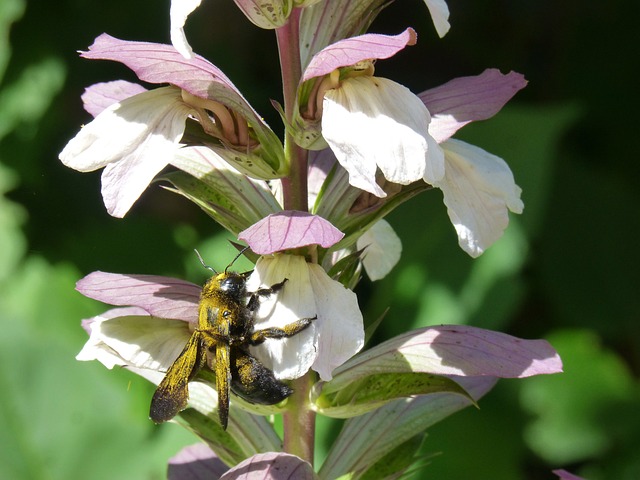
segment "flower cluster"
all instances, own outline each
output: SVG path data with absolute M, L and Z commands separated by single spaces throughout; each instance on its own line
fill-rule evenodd
M 335 478 L 348 472 L 373 475 L 377 460 L 435 421 L 478 400 L 501 377 L 519 377 L 560 371 L 560 358 L 545 341 L 528 341 L 469 327 L 441 327 L 410 332 L 359 354 L 366 340 L 363 320 L 353 288 L 364 270 L 372 281 L 385 277 L 401 255 L 401 241 L 383 217 L 425 189 L 439 188 L 462 249 L 474 258 L 484 253 L 507 229 L 509 212 L 522 213 L 523 204 L 511 171 L 502 159 L 452 136 L 467 123 L 493 117 L 526 83 L 521 74 L 488 69 L 478 75 L 459 78 L 417 94 L 392 80 L 375 75 L 375 64 L 417 43 L 417 34 L 411 27 L 396 35 L 365 33 L 388 0 L 234 0 L 240 9 L 255 26 L 275 30 L 280 52 L 284 96 L 282 104 L 275 104 L 285 123 L 285 139 L 279 138 L 221 69 L 193 52 L 183 31 L 187 17 L 199 6 L 200 0 L 173 0 L 171 7 L 171 45 L 120 40 L 103 33 L 81 57 L 122 62 L 153 89 L 121 80 L 93 85 L 82 96 L 85 108 L 94 118 L 66 146 L 59 156 L 64 165 L 85 172 L 102 168 L 102 194 L 108 213 L 123 218 L 153 180 L 165 181 L 170 189 L 193 202 L 249 247 L 257 262 L 246 284 L 248 292 L 266 292 L 271 285 L 284 285 L 275 295 L 257 294 L 250 313 L 256 329 L 276 332 L 300 318 L 313 318 L 311 325 L 295 335 L 270 337 L 246 348 L 280 380 L 296 380 L 294 397 L 280 405 L 258 405 L 233 397 L 228 431 L 211 434 L 209 417 L 216 411 L 218 394 L 207 368 L 189 381 L 189 408 L 180 415 L 226 464 L 240 468 L 246 458 L 262 452 L 283 450 L 271 426 L 262 415 L 283 411 L 285 418 L 284 449 L 299 456 L 280 454 L 265 463 L 296 469 L 299 461 L 312 460 L 312 430 L 300 433 L 303 415 L 317 413 L 338 418 L 351 418 L 319 473 L 322 478 Z M 157 384 L 183 350 L 198 323 L 201 288 L 185 281 L 163 277 L 94 272 L 77 283 L 80 293 L 117 307 L 82 324 L 91 336 L 77 359 L 101 361 L 106 367 L 125 366 Z M 444 0 L 424 0 L 440 37 L 449 30 L 448 8 Z M 366 422 L 390 429 L 385 446 L 369 442 Z M 399 401 L 405 405 L 404 415 L 387 428 L 381 418 L 393 416 Z M 222 333 L 212 333 L 211 343 L 224 342 Z M 296 444 L 294 432 L 306 438 Z

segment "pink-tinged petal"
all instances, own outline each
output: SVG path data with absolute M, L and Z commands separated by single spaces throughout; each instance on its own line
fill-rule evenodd
M 235 466 L 222 476 L 220 480 L 313 480 L 317 478 L 310 464 L 296 456 L 287 453 L 269 452 L 254 455 Z
M 107 34 L 99 35 L 86 52 L 81 53 L 82 58 L 110 60 L 121 62 L 135 72 L 139 79 L 156 84 L 169 83 L 177 86 L 201 98 L 209 98 L 209 87 L 229 89 L 239 93 L 236 88 L 223 72 L 205 59 L 197 55 L 192 59 L 186 60 L 170 45 L 147 42 L 127 41 L 118 39 Z
M 240 233 L 238 237 L 249 245 L 252 251 L 260 255 L 268 255 L 279 251 L 317 244 L 325 248 L 331 247 L 343 238 L 344 234 L 323 218 L 306 212 L 296 211 L 285 211 L 272 214 Z
M 309 205 L 313 206 L 327 177 L 331 171 L 337 160 L 335 156 L 330 148 L 326 148 L 319 151 L 313 151 L 309 152 L 309 165 L 307 178 L 308 190 L 308 197 Z
M 488 69 L 479 75 L 456 78 L 442 85 L 426 91 L 418 95 L 425 104 L 433 117 L 428 132 L 440 143 L 451 137 L 456 131 L 472 121 L 484 120 L 493 116 L 520 90 L 526 86 L 527 82 L 522 74 L 511 72 L 505 75 L 496 69 Z
M 561 480 L 586 480 L 582 477 L 580 477 L 569 472 L 563 469 L 556 469 L 551 472 L 558 476 Z
M 269 167 L 267 170 L 272 174 L 267 178 L 273 178 L 283 173 L 287 169 L 283 158 L 282 145 L 278 137 L 267 125 L 262 118 L 251 106 L 235 86 L 222 71 L 202 57 L 197 55 L 190 59 L 185 59 L 173 46 L 153 43 L 124 41 L 105 34 L 101 34 L 87 50 L 80 55 L 85 58 L 111 60 L 120 62 L 132 69 L 141 80 L 158 84 L 170 83 L 197 97 L 215 101 L 242 115 L 262 146 L 262 157 Z
M 81 97 L 83 104 L 85 110 L 94 117 L 110 106 L 125 99 L 146 91 L 148 90 L 138 84 L 122 80 L 98 83 L 87 87 Z
M 435 28 L 440 38 L 444 37 L 451 27 L 448 21 L 449 15 L 449 10 L 445 0 L 425 0 L 425 3 L 431 15 Z
M 85 58 L 109 60 L 121 62 L 135 72 L 141 80 L 156 84 L 170 83 L 198 97 L 214 99 L 233 109 L 244 113 L 248 111 L 257 116 L 232 82 L 221 70 L 202 57 L 197 55 L 188 61 L 170 45 L 145 42 L 125 41 L 103 34 L 96 39 L 87 52 L 82 52 L 81 56 Z
M 393 56 L 408 45 L 414 45 L 418 39 L 414 29 L 409 28 L 400 34 L 393 36 L 378 34 L 366 34 L 356 37 L 341 40 L 323 49 L 312 58 L 303 75 L 303 82 L 312 78 L 326 75 L 338 68 L 353 65 L 361 61 L 373 59 L 384 59 Z
M 206 443 L 199 443 L 185 447 L 177 454 L 169 459 L 168 465 L 167 476 L 167 480 L 212 480 L 219 479 L 229 468 L 216 455 Z
M 129 275 L 109 273 L 96 271 L 79 280 L 76 285 L 76 289 L 84 295 L 108 304 L 122 306 L 134 306 L 142 308 L 150 315 L 161 318 L 176 319 L 187 321 L 194 321 L 197 317 L 197 308 L 201 287 L 185 281 L 168 277 L 149 275 Z
M 446 375 L 469 376 L 490 376 L 504 378 L 521 378 L 535 375 L 558 373 L 562 371 L 562 363 L 560 357 L 546 340 L 524 340 L 502 333 L 466 326 L 437 326 L 411 331 L 400 335 L 373 348 L 355 357 L 334 372 L 334 382 L 346 384 L 362 376 L 374 373 L 388 373 L 412 371 Z

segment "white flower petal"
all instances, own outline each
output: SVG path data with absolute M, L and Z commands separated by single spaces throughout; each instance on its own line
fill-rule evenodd
M 71 140 L 60 154 L 60 158 L 65 165 L 83 172 L 90 171 L 106 166 L 102 179 L 102 191 L 105 204 L 110 214 L 117 217 L 122 217 L 149 184 L 155 175 L 165 167 L 173 158 L 179 144 L 190 108 L 182 102 L 180 90 L 174 87 L 165 87 L 142 93 L 126 99 L 106 109 L 87 125 Z
M 194 11 L 200 4 L 202 0 L 172 0 L 170 10 L 170 31 L 171 41 L 176 50 L 187 59 L 193 58 L 193 51 L 187 40 L 184 32 L 184 28 L 188 15 Z
M 250 291 L 275 284 L 287 278 L 287 282 L 280 292 L 262 300 L 257 316 L 256 329 L 285 325 L 299 319 L 317 316 L 310 327 L 288 339 L 270 339 L 260 346 L 251 348 L 253 354 L 275 372 L 277 378 L 297 378 L 303 375 L 311 368 L 319 372 L 323 380 L 330 380 L 332 370 L 354 355 L 363 346 L 364 336 L 362 318 L 355 294 L 327 276 L 320 266 L 307 263 L 303 257 L 291 255 L 279 255 L 271 257 L 261 257 L 256 266 L 247 286 Z
M 386 220 L 379 220 L 357 240 L 357 250 L 364 249 L 363 265 L 370 279 L 374 281 L 382 279 L 390 272 L 400 259 L 402 248 L 402 244 L 400 239 L 391 226 Z
M 443 190 L 444 202 L 447 207 L 449 216 L 457 232 L 461 248 L 474 258 L 481 254 L 502 235 L 509 222 L 508 209 L 517 214 L 523 211 L 524 205 L 520 198 L 521 190 L 515 183 L 512 172 L 502 159 L 475 146 L 456 140 L 451 139 L 442 144 L 446 158 L 446 170 L 444 180 L 433 185 Z
M 445 155 L 443 149 L 433 137 L 427 134 L 428 152 L 429 157 L 428 159 L 423 179 L 426 183 L 432 184 L 442 179 L 445 173 Z
M 317 372 L 322 380 L 327 381 L 331 380 L 333 370 L 345 362 L 359 351 L 364 346 L 364 334 L 363 319 L 355 293 L 336 281 L 332 280 L 320 266 L 313 264 L 309 264 L 309 268 L 311 284 L 318 310 L 318 354 L 312 368 Z
M 172 108 L 179 100 L 181 104 L 180 90 L 172 87 L 167 87 L 141 93 L 114 104 L 104 110 L 91 122 L 83 127 L 80 131 L 65 147 L 58 157 L 66 166 L 82 172 L 93 171 L 120 159 L 139 145 L 149 133 L 150 127 L 149 123 L 158 123 L 160 115 L 166 115 L 167 107 Z
M 346 79 L 339 88 L 326 91 L 323 103 L 322 133 L 340 163 L 349 173 L 350 184 L 381 197 L 387 196 L 374 180 L 377 167 L 388 181 L 405 185 L 425 178 L 431 183 L 440 179 L 444 173 L 443 157 L 439 147 L 428 133 L 430 114 L 420 99 L 405 87 L 388 79 L 376 77 L 358 77 Z
M 304 318 L 314 317 L 317 313 L 314 296 L 310 282 L 308 265 L 303 257 L 290 255 L 278 255 L 273 257 L 261 257 L 256 264 L 254 271 L 247 283 L 248 291 L 255 291 L 288 279 L 283 289 L 268 297 L 261 299 L 261 305 L 256 317 L 255 330 L 276 326 L 280 327 Z M 292 337 L 285 339 L 268 339 L 263 345 L 251 348 L 251 352 L 267 366 L 273 370 L 277 378 L 288 379 L 299 378 L 310 369 L 317 356 L 316 347 L 317 321 L 314 321 L 309 327 Z
M 444 37 L 451 27 L 448 21 L 449 15 L 449 10 L 445 0 L 425 0 L 425 3 L 431 15 L 435 28 L 440 38 Z
M 110 369 L 116 366 L 129 366 L 138 368 L 165 372 L 181 352 L 188 340 L 190 334 L 187 322 L 177 320 L 161 319 L 148 316 L 118 316 L 109 318 L 109 312 L 95 318 L 91 325 L 91 336 L 75 359 L 83 361 L 97 360 Z M 124 311 L 128 309 L 116 309 L 116 311 Z

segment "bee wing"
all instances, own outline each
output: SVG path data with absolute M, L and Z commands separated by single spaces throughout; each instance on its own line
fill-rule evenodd
M 226 430 L 228 421 L 230 385 L 231 378 L 230 367 L 230 348 L 228 344 L 218 343 L 216 347 L 216 363 L 215 367 L 216 381 L 216 388 L 218 396 L 218 406 L 220 422 L 224 430 Z
M 156 423 L 161 423 L 169 420 L 186 408 L 188 400 L 188 383 L 196 374 L 205 360 L 205 351 L 202 347 L 202 336 L 197 330 L 191 336 L 187 344 L 167 372 L 164 378 L 154 393 L 151 403 L 149 417 Z
M 228 342 L 230 329 L 230 317 L 232 316 L 226 308 L 218 308 L 212 305 L 208 307 L 206 313 L 209 319 L 215 318 L 214 324 L 217 337 L 221 340 L 216 343 L 215 352 L 216 360 L 215 364 L 216 386 L 218 397 L 218 410 L 221 426 L 226 430 L 228 422 L 231 374 L 230 365 L 230 347 Z

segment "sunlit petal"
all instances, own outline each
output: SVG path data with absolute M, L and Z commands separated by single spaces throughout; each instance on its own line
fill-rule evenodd
M 435 28 L 440 38 L 444 37 L 451 27 L 448 21 L 449 15 L 449 10 L 445 0 L 425 0 L 425 3 L 431 15 Z
M 456 78 L 440 86 L 424 91 L 418 95 L 425 104 L 432 115 L 432 120 L 429 127 L 430 134 L 440 143 L 448 139 L 459 129 L 470 122 L 488 119 L 494 115 L 520 90 L 526 86 L 527 82 L 522 74 L 515 72 L 503 74 L 498 69 L 487 69 L 479 75 Z
M 97 83 L 86 88 L 81 98 L 83 102 L 84 109 L 94 117 L 110 106 L 140 93 L 148 90 L 138 84 L 122 80 L 116 80 L 116 81 Z
M 97 360 L 108 368 L 116 366 L 129 366 L 144 369 L 165 372 L 182 350 L 190 335 L 188 323 L 176 320 L 161 319 L 148 316 L 140 316 L 141 312 L 134 316 L 130 316 L 134 313 L 132 308 L 112 309 L 102 315 L 93 318 L 90 324 L 90 338 L 75 359 L 84 361 Z
M 257 317 L 256 329 L 274 326 L 282 326 L 302 318 L 317 317 L 310 327 L 290 338 L 282 340 L 268 340 L 261 346 L 252 348 L 252 352 L 274 371 L 278 378 L 297 378 L 303 375 L 311 368 L 318 372 L 323 380 L 330 380 L 332 371 L 362 348 L 364 337 L 362 318 L 355 294 L 330 278 L 320 266 L 307 263 L 302 256 L 278 255 L 273 257 L 263 257 L 259 260 L 247 285 L 251 291 L 280 282 L 285 278 L 289 279 L 281 291 L 262 302 Z
M 349 172 L 351 185 L 381 197 L 387 196 L 375 181 L 375 172 L 378 167 L 388 181 L 405 185 L 424 178 L 431 184 L 444 176 L 444 156 L 437 144 L 428 134 L 430 114 L 420 99 L 403 86 L 390 80 L 376 77 L 357 77 L 346 79 L 339 88 L 326 91 L 323 104 L 322 132 L 341 165 Z
M 254 271 L 247 283 L 248 291 L 254 291 L 287 280 L 283 289 L 270 297 L 262 299 L 255 325 L 256 330 L 275 326 L 282 327 L 303 318 L 311 318 L 318 314 L 314 292 L 311 287 L 307 263 L 303 257 L 290 255 L 278 255 L 273 257 L 261 257 L 256 264 Z M 320 326 L 317 319 L 306 329 L 292 337 L 285 339 L 268 339 L 263 345 L 251 348 L 252 353 L 274 371 L 276 377 L 288 379 L 299 378 L 310 369 L 317 356 L 316 345 L 317 330 Z
M 106 167 L 102 177 L 102 191 L 105 204 L 110 214 L 117 217 L 124 216 L 156 174 L 169 164 L 179 144 L 190 109 L 182 102 L 179 89 L 171 87 L 165 87 L 133 96 L 113 105 L 102 111 L 92 122 L 87 125 L 71 140 L 60 154 L 60 160 L 67 166 L 83 172 L 95 170 L 102 167 Z
M 413 29 L 409 28 L 397 35 L 367 34 L 340 40 L 328 46 L 319 52 L 312 58 L 303 75 L 303 81 L 316 77 L 326 75 L 339 68 L 354 65 L 362 61 L 376 59 L 383 59 L 391 57 L 407 46 L 416 45 L 417 35 Z
M 456 140 L 449 140 L 442 145 L 445 151 L 446 161 L 446 171 L 443 180 L 434 185 L 442 190 L 450 218 L 457 232 L 460 246 L 472 257 L 476 257 L 501 237 L 509 222 L 508 211 L 520 214 L 525 206 L 520 198 L 521 190 L 515 183 L 513 175 L 508 166 L 502 159 L 475 146 Z
M 239 234 L 238 238 L 246 242 L 254 253 L 264 255 L 311 245 L 319 245 L 325 248 L 331 247 L 343 238 L 345 235 L 324 218 L 305 212 L 288 210 L 272 214 L 261 220 Z
M 391 226 L 386 220 L 379 220 L 357 240 L 357 250 L 364 249 L 364 254 L 362 263 L 369 278 L 373 281 L 379 280 L 383 278 L 390 272 L 400 259 L 402 248 L 402 244 L 400 239 Z
M 312 368 L 317 372 L 322 380 L 327 381 L 331 379 L 333 370 L 342 364 L 358 352 L 364 346 L 364 337 L 363 318 L 359 308 L 355 293 L 336 281 L 332 280 L 320 266 L 313 264 L 309 264 L 309 271 L 312 289 L 318 310 L 318 336 L 317 343 L 318 353 Z
M 172 0 L 170 10 L 170 21 L 171 25 L 170 30 L 171 42 L 178 52 L 186 58 L 189 59 L 193 57 L 193 51 L 187 40 L 184 32 L 184 28 L 188 15 L 194 11 L 200 4 L 202 0 Z

